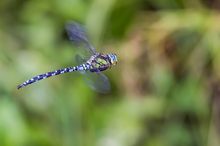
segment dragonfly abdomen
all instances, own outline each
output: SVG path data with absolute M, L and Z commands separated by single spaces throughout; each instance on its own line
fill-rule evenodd
M 78 71 L 90 70 L 91 69 L 91 65 L 87 63 L 86 64 L 78 65 L 80 66 L 69 67 L 61 69 L 56 70 L 51 72 L 49 72 L 42 74 L 36 76 L 32 78 L 17 86 L 17 89 L 19 89 L 33 83 L 41 80 L 44 79 L 48 78 L 52 76 L 56 76 L 57 75 L 71 72 Z

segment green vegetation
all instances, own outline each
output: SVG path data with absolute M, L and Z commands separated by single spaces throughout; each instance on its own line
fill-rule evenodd
M 220 146 L 219 118 L 220 108 L 220 66 L 220 15 L 219 11 L 220 6 L 218 0 L 166 0 L 129 0 L 125 1 L 119 0 L 28 0 L 0 0 L 0 7 L 0 146 Z M 60 68 L 76 65 L 73 58 L 77 53 L 77 48 L 69 42 L 65 34 L 64 25 L 68 20 L 73 20 L 83 23 L 88 30 L 91 40 L 100 52 L 112 52 L 117 54 L 119 59 L 118 65 L 105 72 L 111 81 L 112 91 L 108 94 L 100 94 L 93 91 L 88 87 L 79 73 L 71 73 L 49 78 L 17 91 L 16 86 L 35 75 Z

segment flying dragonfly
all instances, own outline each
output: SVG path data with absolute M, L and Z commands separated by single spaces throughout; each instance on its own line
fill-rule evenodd
M 84 49 L 85 54 L 83 55 L 85 56 L 76 55 L 76 60 L 79 65 L 60 69 L 42 74 L 35 76 L 28 80 L 17 86 L 17 89 L 19 89 L 36 82 L 50 77 L 62 74 L 67 73 L 78 71 L 82 74 L 83 74 L 87 84 L 94 90 L 98 92 L 104 93 L 109 92 L 111 87 L 107 76 L 102 73 L 104 71 L 108 69 L 117 64 L 117 57 L 115 53 L 104 54 L 102 53 L 97 52 L 90 42 L 87 36 L 87 34 L 83 26 L 76 22 L 72 21 L 71 21 L 67 23 L 66 22 L 65 29 L 66 31 L 70 41 L 76 45 L 80 45 L 80 49 Z

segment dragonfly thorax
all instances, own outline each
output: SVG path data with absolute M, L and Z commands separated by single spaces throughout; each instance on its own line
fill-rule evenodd
M 117 62 L 117 58 L 115 54 L 106 54 L 98 53 L 90 57 L 90 59 L 86 62 L 90 64 L 91 64 L 92 68 L 89 70 L 92 72 L 96 72 L 103 71 L 107 69 L 113 65 L 115 65 Z

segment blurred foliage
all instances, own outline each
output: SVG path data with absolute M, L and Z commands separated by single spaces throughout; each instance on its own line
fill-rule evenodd
M 220 46 L 219 42 L 220 38 L 220 2 L 216 0 L 156 0 L 129 0 L 125 1 L 107 0 L 28 0 L 0 0 L 0 67 L 1 71 L 0 82 L 0 146 L 111 146 L 219 146 L 220 128 L 220 73 Z M 115 52 L 119 59 L 118 65 L 105 72 L 111 81 L 112 91 L 108 94 L 98 94 L 87 87 L 79 73 L 74 73 L 57 76 L 26 87 L 20 90 L 15 89 L 18 84 L 35 75 L 67 66 L 76 65 L 73 58 L 76 54 L 76 48 L 69 42 L 64 29 L 64 24 L 71 19 L 85 24 L 92 42 L 99 52 Z

